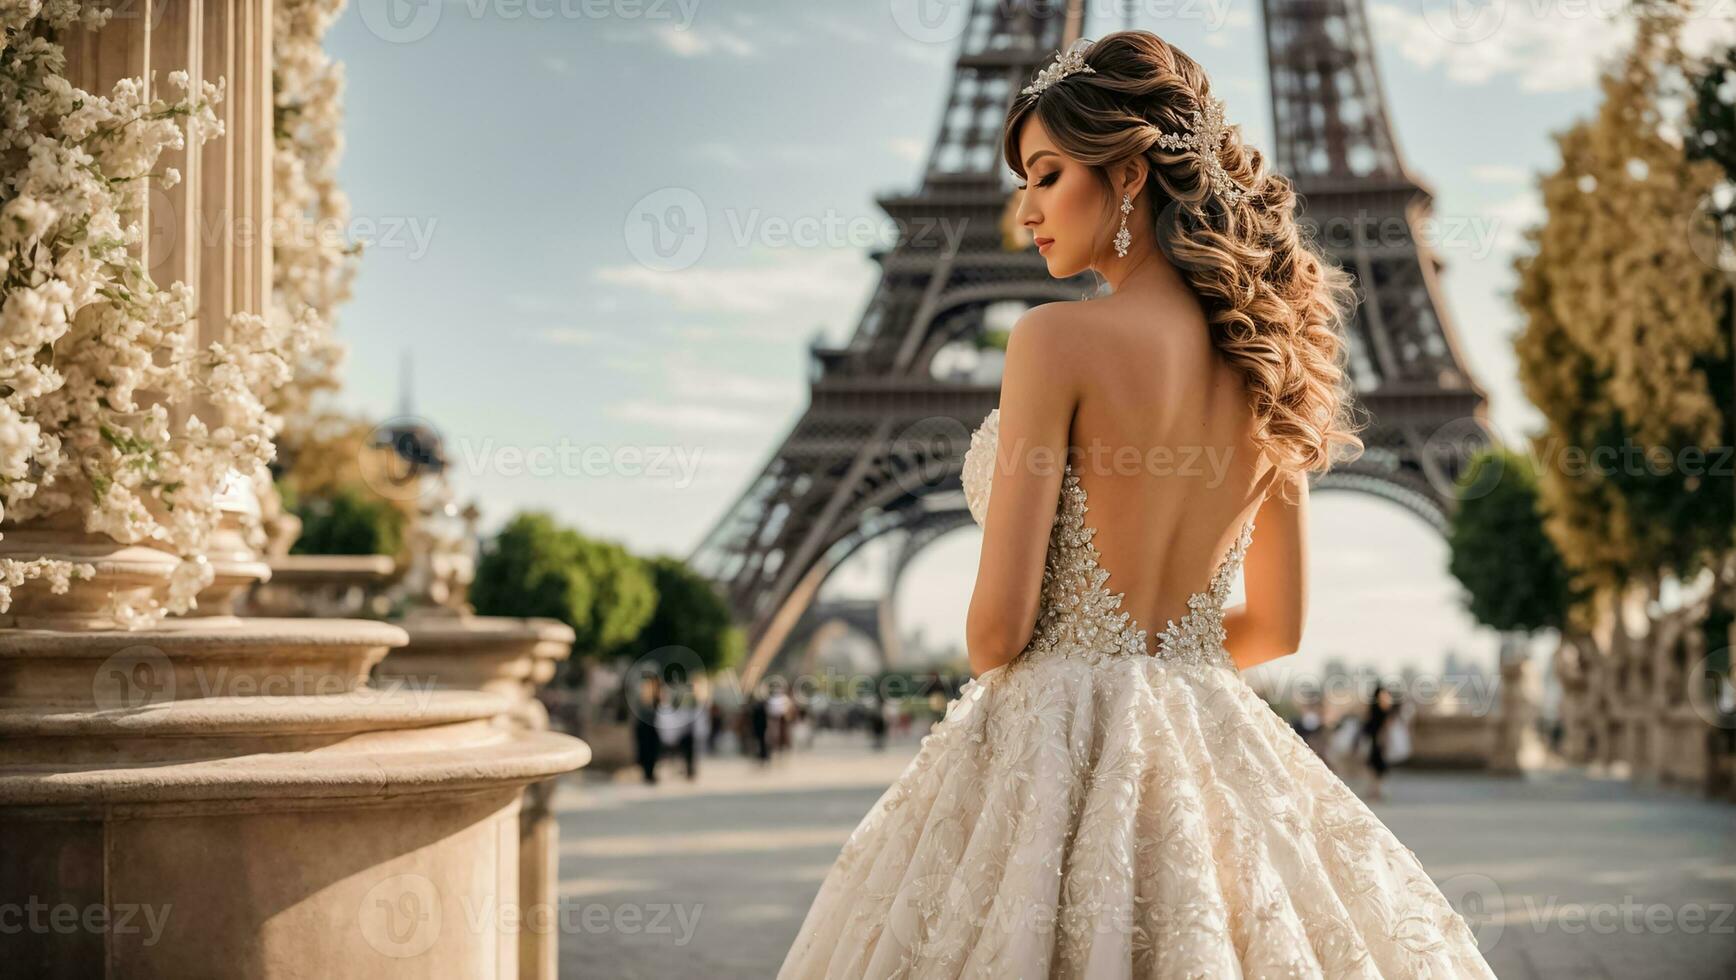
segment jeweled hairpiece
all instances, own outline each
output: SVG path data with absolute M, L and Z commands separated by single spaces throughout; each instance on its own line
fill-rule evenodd
M 1089 45 L 1089 39 L 1080 38 L 1065 52 L 1060 54 L 1051 66 L 1038 72 L 1035 81 L 1021 90 L 1021 94 L 1038 94 L 1067 76 L 1076 73 L 1095 73 L 1095 70 L 1084 61 L 1083 48 Z
M 1182 134 L 1160 133 L 1157 144 L 1168 149 L 1185 149 L 1199 154 L 1204 162 L 1207 176 L 1214 191 L 1223 197 L 1228 204 L 1238 203 L 1245 191 L 1231 176 L 1219 159 L 1218 150 L 1229 131 L 1225 121 L 1224 106 L 1220 99 L 1207 98 L 1203 109 L 1192 112 L 1190 131 Z

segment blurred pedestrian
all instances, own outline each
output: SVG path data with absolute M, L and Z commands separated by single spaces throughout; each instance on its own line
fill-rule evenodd
M 660 757 L 662 744 L 656 724 L 657 713 L 663 698 L 663 687 L 660 677 L 648 676 L 641 680 L 638 702 L 633 711 L 633 723 L 637 760 L 643 774 L 643 783 L 653 784 L 657 782 L 655 769 Z
M 701 728 L 705 715 L 700 711 L 696 697 L 690 688 L 669 692 L 655 712 L 655 724 L 661 748 L 680 754 L 684 762 L 686 778 L 691 781 L 697 778 L 697 745 L 701 736 Z
M 770 762 L 770 718 L 766 698 L 757 692 L 751 696 L 749 711 L 749 722 L 753 744 L 759 763 L 765 764 Z
M 1372 695 L 1363 727 L 1363 733 L 1369 744 L 1367 763 L 1371 784 L 1368 799 L 1373 802 L 1384 799 L 1383 781 L 1388 769 L 1388 762 L 1385 754 L 1388 725 L 1393 713 L 1393 701 L 1391 692 L 1377 682 Z

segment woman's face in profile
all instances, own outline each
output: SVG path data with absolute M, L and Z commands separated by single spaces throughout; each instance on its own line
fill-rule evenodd
M 1084 165 L 1064 155 L 1052 141 L 1041 121 L 1034 114 L 1026 119 L 1020 135 L 1020 160 L 1025 165 L 1026 179 L 1017 214 L 1020 226 L 1030 231 L 1052 277 L 1067 278 L 1093 267 L 1094 251 L 1112 238 L 1114 229 L 1104 226 L 1106 209 L 1103 189 Z

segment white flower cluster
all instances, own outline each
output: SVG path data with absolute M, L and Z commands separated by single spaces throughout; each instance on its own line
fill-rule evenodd
M 273 48 L 275 130 L 273 224 L 273 300 L 287 317 L 309 320 L 313 339 L 291 382 L 279 391 L 272 408 L 292 423 L 313 418 L 310 405 L 315 392 L 335 389 L 346 348 L 332 335 L 332 310 L 349 297 L 359 246 L 348 241 L 350 206 L 336 179 L 342 148 L 344 70 L 323 49 L 323 35 L 344 10 L 347 0 L 278 0 L 274 7 Z
M 150 96 L 143 78 L 122 79 L 107 96 L 80 91 L 65 78 L 65 54 L 49 33 L 78 23 L 99 28 L 107 14 L 77 0 L 0 0 L 0 312 L 0 517 L 21 521 L 73 510 L 83 515 L 85 528 L 125 543 L 150 542 L 181 557 L 165 595 L 136 604 L 117 602 L 112 612 L 121 626 L 149 625 L 166 613 L 186 612 L 213 575 L 205 554 L 219 519 L 216 492 L 231 470 L 250 476 L 273 458 L 277 419 L 262 401 L 288 380 L 294 359 L 309 343 L 305 324 L 247 315 L 232 319 L 225 342 L 195 349 L 193 291 L 181 282 L 158 288 L 139 260 L 142 206 L 152 179 L 172 187 L 179 173 L 153 170 L 163 149 L 196 148 L 224 130 L 213 111 L 223 87 L 205 82 L 193 93 L 185 71 L 168 77 L 185 95 L 173 102 Z M 11 606 L 11 585 L 45 577 L 60 592 L 71 573 L 93 574 L 91 566 L 7 560 L 0 570 L 0 612 Z

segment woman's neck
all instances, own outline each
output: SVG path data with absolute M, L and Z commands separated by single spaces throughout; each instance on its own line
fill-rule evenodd
M 1111 295 L 1130 299 L 1170 292 L 1186 285 L 1185 279 L 1160 251 L 1148 244 L 1145 248 L 1132 251 L 1127 257 L 1113 259 L 1108 266 L 1099 270 L 1109 285 Z

